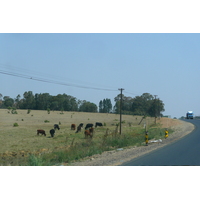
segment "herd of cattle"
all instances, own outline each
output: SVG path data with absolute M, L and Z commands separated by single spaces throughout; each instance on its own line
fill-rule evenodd
M 91 139 L 93 137 L 94 129 L 93 127 L 94 125 L 91 123 L 88 124 L 86 124 L 84 134 L 86 139 L 87 138 L 88 138 L 89 135 Z M 76 125 L 75 124 L 71 124 L 71 130 L 75 130 L 77 131 L 75 133 L 76 133 L 80 132 L 83 127 L 83 123 L 81 123 L 77 126 L 77 130 L 76 129 Z M 49 131 L 50 134 L 52 138 L 53 136 L 54 138 L 55 132 L 56 129 L 60 130 L 60 128 L 58 124 L 54 124 L 54 128 Z M 40 134 L 46 136 L 46 134 L 44 130 L 42 129 L 38 129 L 37 132 L 38 137 L 39 135 Z M 103 124 L 99 122 L 96 122 L 95 125 L 95 128 L 99 126 L 101 126 L 99 127 L 103 126 Z

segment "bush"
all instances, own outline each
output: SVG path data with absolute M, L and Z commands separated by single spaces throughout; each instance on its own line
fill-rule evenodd
M 42 166 L 43 162 L 42 158 L 39 157 L 41 156 L 30 155 L 28 161 L 28 165 L 31 166 Z
M 10 107 L 7 109 L 11 110 L 12 115 L 13 114 L 17 114 L 17 112 L 16 108 L 12 108 Z M 10 111 L 9 112 L 10 114 Z
M 51 121 L 45 120 L 44 121 L 45 123 L 49 123 Z
M 13 126 L 14 127 L 18 127 L 19 126 L 18 123 L 14 123 Z

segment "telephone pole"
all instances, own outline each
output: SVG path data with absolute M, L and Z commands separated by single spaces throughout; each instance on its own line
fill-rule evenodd
M 156 123 L 156 99 L 157 95 L 154 95 L 155 99 L 155 125 Z
M 122 92 L 124 89 L 122 88 L 118 89 L 121 91 L 120 94 L 120 136 L 122 134 L 121 131 L 122 117 Z

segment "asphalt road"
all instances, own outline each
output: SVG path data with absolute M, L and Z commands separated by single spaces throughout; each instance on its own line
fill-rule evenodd
M 191 133 L 179 140 L 164 147 L 157 150 L 151 152 L 147 154 L 134 159 L 128 162 L 122 164 L 121 166 L 200 166 L 200 120 L 194 119 L 192 120 L 184 120 L 193 123 L 195 126 L 195 130 Z

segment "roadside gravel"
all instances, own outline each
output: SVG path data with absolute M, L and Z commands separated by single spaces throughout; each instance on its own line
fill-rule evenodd
M 101 154 L 90 156 L 92 157 L 87 157 L 83 160 L 68 164 L 64 163 L 63 162 L 62 166 L 67 166 L 65 165 L 72 166 L 116 166 L 121 165 L 121 164 L 137 157 L 143 155 L 152 151 L 156 149 L 161 148 L 183 137 L 187 135 L 193 131 L 195 127 L 193 124 L 183 121 L 179 121 L 179 123 L 171 127 L 174 131 L 174 133 L 169 135 L 168 139 L 163 139 L 162 142 L 156 142 L 149 141 L 149 145 L 147 146 L 133 147 L 125 148 L 121 148 L 117 150 L 109 151 L 105 152 Z

